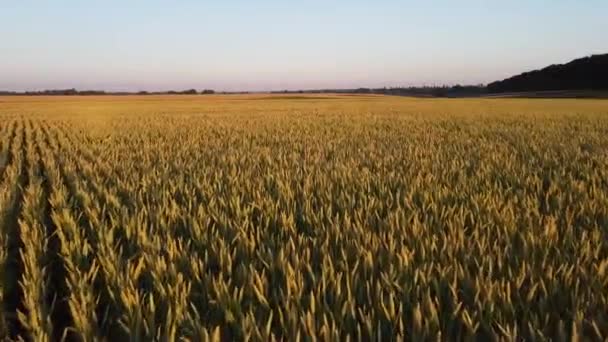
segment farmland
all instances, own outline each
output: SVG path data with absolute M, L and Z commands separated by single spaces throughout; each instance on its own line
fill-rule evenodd
M 0 97 L 0 338 L 38 341 L 115 339 L 120 340 L 295 340 L 316 337 L 321 340 L 460 339 L 608 339 L 608 102 L 600 100 L 484 99 L 416 99 L 376 96 L 246 96 Z

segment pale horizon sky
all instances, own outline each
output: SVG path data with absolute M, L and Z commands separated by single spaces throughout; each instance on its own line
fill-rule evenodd
M 571 1 L 437 1 L 319 1 L 293 2 L 268 0 L 211 2 L 203 1 L 159 1 L 151 0 L 80 2 L 63 0 L 51 1 L 16 1 L 0 0 L 0 90 L 35 90 L 69 88 L 120 91 L 185 89 L 256 90 L 307 89 L 486 83 L 526 71 L 594 54 L 608 53 L 608 0 Z

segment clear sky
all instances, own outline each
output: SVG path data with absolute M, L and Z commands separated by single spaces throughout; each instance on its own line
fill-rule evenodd
M 124 90 L 150 90 L 202 88 L 221 90 L 252 90 L 449 84 L 460 83 L 484 83 L 536 68 L 596 53 L 608 53 L 608 0 L 593 0 L 425 1 L 319 1 L 315 0 L 297 1 L 166 1 L 146 0 L 66 1 L 0 0 L 0 90 L 31 90 L 53 88 Z

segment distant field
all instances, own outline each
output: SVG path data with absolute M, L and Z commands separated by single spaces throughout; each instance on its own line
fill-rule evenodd
M 470 337 L 482 340 L 607 339 L 608 330 L 608 105 L 604 100 L 532 99 L 418 99 L 398 97 L 321 95 L 271 95 L 218 96 L 0 97 L 0 339 L 55 340 L 62 338 L 134 340 L 294 340 L 316 337 L 322 340 L 459 340 Z

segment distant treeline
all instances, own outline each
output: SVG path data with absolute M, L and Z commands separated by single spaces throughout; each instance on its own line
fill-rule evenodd
M 23 92 L 5 91 L 0 91 L 0 95 L 24 95 L 33 96 L 37 95 L 44 96 L 59 96 L 82 95 L 159 95 L 197 95 L 201 94 L 205 95 L 217 93 L 214 90 L 206 89 L 199 91 L 195 89 L 191 89 L 180 91 L 173 91 L 175 90 L 150 92 L 146 91 L 132 92 L 111 92 L 100 90 L 79 90 L 72 88 L 70 89 L 55 89 L 39 91 L 27 91 Z
M 603 54 L 577 59 L 565 64 L 552 65 L 542 69 L 523 73 L 504 80 L 491 83 L 487 85 L 488 91 L 492 93 L 517 92 L 547 91 L 566 90 L 601 90 L 608 89 L 608 54 Z
M 367 88 L 343 89 L 302 90 L 293 91 L 285 90 L 271 92 L 277 94 L 304 94 L 333 93 L 356 94 L 372 94 L 391 95 L 406 96 L 429 97 L 468 97 L 481 96 L 487 93 L 486 87 L 482 85 L 456 85 L 454 86 L 434 86 L 412 87 L 399 87 Z
M 483 85 L 467 86 L 456 85 L 454 86 L 435 86 L 413 87 L 358 88 L 350 89 L 327 89 L 305 90 L 293 90 L 273 91 L 270 93 L 279 94 L 319 94 L 330 93 L 353 94 L 376 94 L 425 97 L 455 97 L 478 96 L 486 94 L 486 89 Z M 59 96 L 84 95 L 86 96 L 99 95 L 186 95 L 229 94 L 247 94 L 250 92 L 217 92 L 210 89 L 206 89 L 199 91 L 195 89 L 191 89 L 180 91 L 173 90 L 158 92 L 141 91 L 137 92 L 112 92 L 97 90 L 79 90 L 72 88 L 70 89 L 58 89 L 38 91 L 15 92 L 11 91 L 0 91 L 0 95 Z
M 318 94 L 331 93 L 354 94 L 374 94 L 427 97 L 472 97 L 506 93 L 524 93 L 558 91 L 577 91 L 584 90 L 589 91 L 608 90 L 608 54 L 603 54 L 577 59 L 565 64 L 552 65 L 543 69 L 523 73 L 504 80 L 491 83 L 486 86 L 482 85 L 467 85 L 407 87 L 362 88 L 342 89 L 288 90 L 270 92 L 276 94 Z M 215 90 L 207 89 L 200 91 L 193 89 L 178 91 L 173 90 L 156 92 L 141 91 L 137 92 L 110 92 L 95 90 L 77 90 L 73 88 L 69 89 L 18 92 L 8 91 L 0 91 L 0 95 L 124 95 L 186 95 L 215 94 Z M 250 92 L 219 92 L 223 94 L 246 94 Z M 582 97 L 591 96 L 583 94 Z

